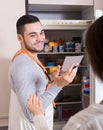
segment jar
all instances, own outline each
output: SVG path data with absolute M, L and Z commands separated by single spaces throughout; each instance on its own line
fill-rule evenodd
M 52 52 L 58 52 L 58 46 L 52 46 Z
M 48 43 L 45 43 L 44 46 L 44 52 L 49 52 L 49 47 Z
M 63 46 L 59 46 L 59 52 L 64 52 L 64 46 L 62 45 Z
M 69 52 L 73 52 L 74 50 L 74 42 L 66 42 L 66 51 Z
M 53 42 L 49 42 L 49 50 L 52 51 L 52 48 L 55 44 L 55 42 L 51 41 Z

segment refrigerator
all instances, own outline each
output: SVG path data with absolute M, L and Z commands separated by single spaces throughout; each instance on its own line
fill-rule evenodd
M 62 91 L 59 94 L 55 99 L 56 103 L 55 113 L 54 117 L 55 125 L 56 126 L 64 125 L 61 123 L 64 122 L 68 120 L 68 118 L 75 114 L 77 112 L 85 108 L 89 105 L 93 103 L 98 103 L 103 97 L 100 93 L 103 88 L 102 87 L 102 82 L 95 75 L 89 63 L 88 56 L 88 55 L 85 48 L 85 35 L 86 31 L 95 19 L 94 16 L 94 5 L 77 6 L 75 5 L 70 6 L 66 5 L 50 4 L 28 4 L 27 13 L 28 14 L 34 15 L 40 18 L 42 24 L 46 35 L 46 43 L 50 48 L 50 43 L 54 44 L 53 45 L 52 48 L 56 46 L 60 47 L 60 45 L 64 47 L 61 53 L 58 48 L 54 51 L 55 50 L 48 48 L 51 50 L 43 51 L 39 56 L 40 59 L 47 69 L 49 73 L 53 70 L 54 70 L 55 66 L 59 64 L 62 65 L 63 61 L 64 60 L 66 56 L 74 56 L 83 55 L 84 57 L 79 67 L 77 75 L 73 82 L 67 87 Z M 99 86 L 97 87 L 94 86 Z

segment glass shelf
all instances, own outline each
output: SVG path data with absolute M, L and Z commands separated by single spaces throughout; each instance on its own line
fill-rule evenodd
M 83 102 L 79 101 L 75 101 L 71 102 L 57 102 L 56 105 L 63 105 L 66 104 L 64 105 L 69 104 L 81 104 Z
M 79 54 L 86 54 L 86 52 L 42 52 L 38 54 L 41 55 L 53 55 L 66 54 L 76 54 L 74 55 Z

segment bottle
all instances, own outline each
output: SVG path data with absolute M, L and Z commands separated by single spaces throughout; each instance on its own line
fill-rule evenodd
M 75 52 L 81 52 L 81 43 L 75 43 Z
M 53 41 L 49 42 L 49 49 L 51 53 L 52 51 L 53 46 L 55 46 L 55 43 L 56 42 Z
M 44 52 L 49 52 L 49 47 L 48 43 L 45 43 L 44 46 Z
M 85 94 L 89 95 L 90 93 L 90 85 L 89 78 L 88 78 L 85 76 L 83 76 L 82 81 L 82 93 Z
M 49 40 L 47 39 L 45 39 L 44 48 L 44 52 L 49 52 L 49 46 L 48 43 L 49 45 Z
M 90 102 L 89 98 L 90 90 L 90 85 L 89 78 L 88 78 L 85 76 L 83 76 L 82 83 L 82 98 L 81 96 L 82 100 L 82 105 L 83 109 L 87 107 L 88 107 L 88 106 Z

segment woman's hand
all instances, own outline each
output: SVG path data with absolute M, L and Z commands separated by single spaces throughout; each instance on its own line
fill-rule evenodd
M 41 101 L 38 96 L 37 97 L 34 93 L 33 95 L 31 95 L 27 101 L 27 107 L 29 110 L 33 115 L 37 115 L 44 114 L 44 112 Z

